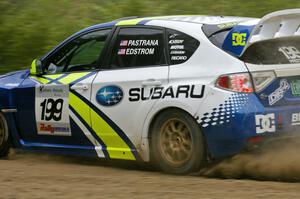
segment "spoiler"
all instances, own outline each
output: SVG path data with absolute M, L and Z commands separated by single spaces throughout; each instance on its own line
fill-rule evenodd
M 286 37 L 300 36 L 300 9 L 287 9 L 289 10 L 284 10 L 271 13 L 264 16 L 253 29 L 243 50 L 241 54 L 242 55 L 248 47 L 254 43 L 272 39 L 276 39 Z
M 236 56 L 241 57 L 247 49 L 252 44 L 268 40 L 291 37 L 300 36 L 300 9 L 289 9 L 271 13 L 266 15 L 261 19 L 255 19 L 239 23 L 239 24 L 233 27 L 226 37 L 222 46 L 222 49 Z

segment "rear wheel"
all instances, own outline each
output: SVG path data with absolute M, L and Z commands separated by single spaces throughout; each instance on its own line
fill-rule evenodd
M 0 158 L 6 157 L 8 155 L 10 146 L 9 137 L 9 135 L 7 123 L 5 117 L 0 112 Z
M 176 174 L 187 174 L 199 170 L 202 165 L 205 155 L 205 150 L 202 133 L 195 119 L 188 114 L 182 111 L 174 109 L 170 109 L 160 114 L 156 119 L 153 125 L 151 137 L 151 157 L 153 162 L 162 170 L 169 173 Z

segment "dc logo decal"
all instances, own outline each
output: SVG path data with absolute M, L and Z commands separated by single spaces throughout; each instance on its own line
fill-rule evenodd
M 274 132 L 276 131 L 275 122 L 275 114 L 273 113 L 269 114 L 263 115 L 257 115 L 255 116 L 256 128 L 256 133 L 259 134 L 269 132 Z
M 247 33 L 232 33 L 232 45 L 235 46 L 244 46 L 246 45 Z
M 105 86 L 98 90 L 96 97 L 97 102 L 102 105 L 105 106 L 111 106 L 116 105 L 122 101 L 124 95 L 122 90 L 120 87 L 113 85 L 109 85 L 111 86 Z

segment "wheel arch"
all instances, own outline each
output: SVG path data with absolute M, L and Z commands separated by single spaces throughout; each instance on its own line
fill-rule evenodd
M 148 125 L 148 129 L 147 138 L 150 139 L 151 139 L 151 134 L 153 127 L 154 124 L 159 115 L 166 111 L 171 110 L 176 110 L 187 113 L 188 114 L 193 117 L 193 115 L 189 112 L 181 108 L 174 106 L 169 106 L 171 107 L 166 107 L 160 110 L 154 114 L 150 121 Z
M 157 108 L 151 111 L 148 115 L 143 127 L 142 137 L 141 146 L 141 155 L 143 160 L 146 161 L 150 161 L 150 146 L 151 132 L 155 121 L 160 114 L 168 110 L 172 109 L 181 111 L 186 113 L 193 117 L 196 121 L 197 111 L 191 107 L 188 107 L 181 104 L 180 106 L 172 105 L 174 106 L 168 106 Z M 204 133 L 202 133 L 204 139 L 206 147 L 207 147 L 206 140 Z M 201 131 L 202 132 L 203 132 L 202 126 L 198 125 Z

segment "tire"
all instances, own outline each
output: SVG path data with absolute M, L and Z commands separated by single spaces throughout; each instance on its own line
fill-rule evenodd
M 188 174 L 194 172 L 199 171 L 204 162 L 205 158 L 205 146 L 203 136 L 201 131 L 197 123 L 194 118 L 187 113 L 176 109 L 170 109 L 163 112 L 157 116 L 152 127 L 150 142 L 151 158 L 152 162 L 161 170 L 165 172 L 173 174 L 180 175 Z
M 10 146 L 10 142 L 8 126 L 5 117 L 3 116 L 4 115 L 0 113 L 0 158 L 2 158 L 7 157 L 9 152 Z

